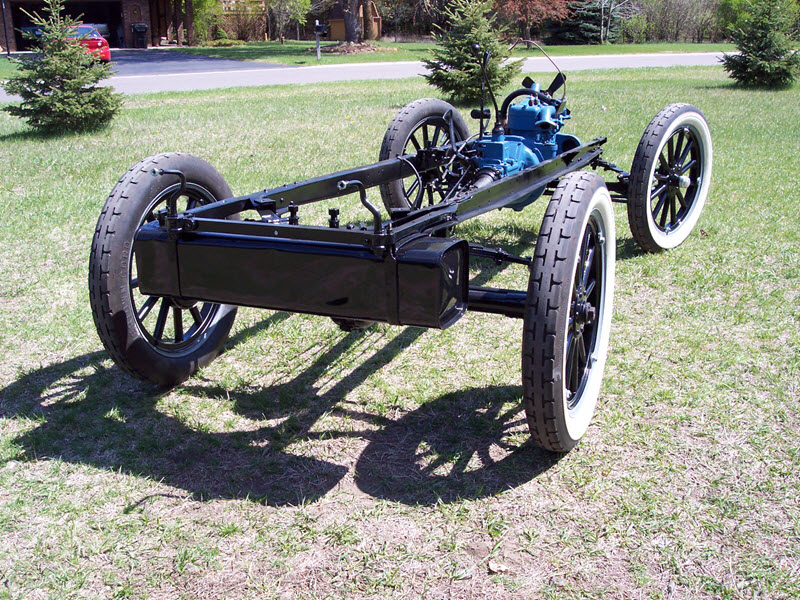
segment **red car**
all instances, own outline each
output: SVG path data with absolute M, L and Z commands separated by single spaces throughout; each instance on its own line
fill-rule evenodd
M 96 58 L 102 62 L 110 62 L 110 49 L 107 40 L 93 27 L 86 25 L 79 25 L 69 37 L 75 40 L 81 45 L 85 47 L 87 53 L 93 54 Z

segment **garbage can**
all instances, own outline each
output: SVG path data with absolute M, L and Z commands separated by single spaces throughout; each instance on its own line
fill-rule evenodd
M 147 40 L 147 36 L 148 26 L 146 23 L 135 23 L 131 25 L 132 31 L 134 35 L 134 39 L 133 48 L 148 48 Z

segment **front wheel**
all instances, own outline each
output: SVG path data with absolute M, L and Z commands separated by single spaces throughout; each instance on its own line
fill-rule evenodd
M 89 275 L 90 301 L 95 324 L 101 341 L 117 365 L 132 376 L 165 387 L 177 385 L 215 358 L 225 341 L 235 318 L 236 310 L 233 306 L 175 298 L 144 295 L 139 290 L 133 242 L 135 234 L 141 226 L 156 219 L 157 212 L 166 206 L 167 199 L 181 188 L 177 175 L 155 174 L 158 170 L 180 170 L 186 177 L 186 190 L 178 199 L 178 211 L 185 210 L 232 196 L 231 190 L 221 175 L 209 163 L 190 155 L 170 153 L 147 158 L 130 169 L 115 186 L 106 202 L 98 221 L 91 248 Z
M 533 442 L 545 449 L 556 452 L 568 452 L 586 432 L 598 399 L 608 347 L 613 301 L 615 258 L 615 231 L 611 198 L 602 179 L 598 175 L 585 172 L 573 172 L 560 181 L 548 206 L 537 241 L 530 276 L 524 317 L 522 366 L 524 406 Z
M 685 241 L 695 226 L 705 203 L 711 180 L 713 154 L 710 130 L 705 118 L 700 110 L 688 104 L 673 104 L 660 111 L 647 127 L 637 148 L 631 169 L 627 205 L 630 228 L 634 238 L 643 250 L 657 252 L 676 247 Z

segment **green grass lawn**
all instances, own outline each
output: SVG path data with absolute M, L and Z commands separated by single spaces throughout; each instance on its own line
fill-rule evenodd
M 682 42 L 662 42 L 660 43 L 624 44 L 543 46 L 547 53 L 556 56 L 594 55 L 613 54 L 660 53 L 705 52 L 734 51 L 735 45 L 728 43 L 703 43 L 699 44 Z M 532 55 L 536 56 L 540 52 L 535 48 L 528 49 L 519 44 L 514 50 L 514 56 Z
M 5 56 L 0 56 L 0 81 L 7 79 L 10 76 L 14 74 L 17 70 L 15 64 Z
M 134 96 L 110 128 L 93 134 L 43 137 L 0 112 L 0 559 L 0 598 L 466 598 L 527 600 L 532 598 L 771 599 L 799 597 L 800 539 L 800 241 L 794 145 L 781 141 L 800 137 L 798 90 L 746 91 L 733 87 L 719 67 L 576 72 L 570 79 L 571 134 L 609 137 L 605 157 L 627 167 L 649 119 L 668 102 L 692 102 L 703 109 L 711 125 L 715 149 L 713 188 L 695 233 L 681 248 L 659 255 L 641 254 L 632 243 L 623 206 L 617 207 L 617 285 L 609 361 L 598 411 L 584 441 L 560 461 L 529 446 L 520 408 L 520 321 L 471 313 L 445 332 L 377 325 L 363 332 L 343 333 L 326 318 L 242 309 L 223 355 L 183 385 L 164 393 L 129 378 L 113 365 L 97 339 L 88 305 L 87 270 L 90 241 L 106 195 L 128 167 L 147 155 L 176 149 L 202 156 L 220 169 L 237 195 L 376 160 L 386 124 L 407 101 L 436 94 L 419 79 Z M 458 236 L 531 253 L 545 206 L 541 200 L 522 213 L 497 212 L 459 227 Z M 497 287 L 526 287 L 526 270 L 482 264 L 472 274 Z M 342 206 L 347 219 L 367 218 L 353 197 Z M 305 221 L 324 220 L 327 206 L 300 210 Z
M 332 64 L 363 62 L 416 61 L 428 58 L 434 43 L 414 42 L 397 43 L 385 42 L 373 42 L 382 50 L 374 52 L 343 55 L 322 53 L 320 62 L 316 61 L 315 41 L 287 41 L 283 45 L 278 42 L 252 42 L 242 46 L 226 48 L 216 48 L 204 47 L 176 49 L 180 52 L 240 60 L 252 60 L 297 65 Z M 687 52 L 733 50 L 735 48 L 730 44 L 657 43 L 659 44 L 611 44 L 591 46 L 547 46 L 546 51 L 553 56 L 576 55 L 617 54 L 663 52 Z M 538 50 L 518 46 L 514 51 L 513 56 L 525 57 L 539 54 Z M 333 46 L 337 43 L 324 41 L 321 46 Z

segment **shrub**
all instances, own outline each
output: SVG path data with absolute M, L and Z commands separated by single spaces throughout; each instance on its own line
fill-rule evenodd
M 488 79 L 493 89 L 498 90 L 507 84 L 512 78 L 520 73 L 521 68 L 520 61 L 502 64 L 509 54 L 506 47 L 497 39 L 503 28 L 496 27 L 495 18 L 491 13 L 493 0 L 453 0 L 444 11 L 448 25 L 448 30 L 440 29 L 439 33 L 435 36 L 438 46 L 432 50 L 432 58 L 424 61 L 425 66 L 430 70 L 430 74 L 424 75 L 427 81 L 441 90 L 453 100 L 457 102 L 472 102 L 480 99 L 481 59 L 473 54 L 472 47 L 474 43 L 479 43 L 483 51 L 490 51 L 492 55 L 486 70 Z
M 201 44 L 212 39 L 218 39 L 214 32 L 219 29 L 222 20 L 223 10 L 222 3 L 218 0 L 193 0 L 194 24 L 195 34 L 197 39 Z
M 742 26 L 731 31 L 731 37 L 740 52 L 736 54 L 726 54 L 723 59 L 723 66 L 733 79 L 745 85 L 770 88 L 787 86 L 792 83 L 800 70 L 800 55 L 797 42 L 792 39 L 794 26 L 798 11 L 797 0 L 757 0 L 751 4 Z
M 240 40 L 223 38 L 218 38 L 220 39 L 213 40 L 203 44 L 208 47 L 226 47 L 243 46 L 247 44 L 244 40 Z
M 20 96 L 22 103 L 9 105 L 2 109 L 14 116 L 26 119 L 31 126 L 42 131 L 76 131 L 93 129 L 107 124 L 121 108 L 122 96 L 113 92 L 113 88 L 97 86 L 98 82 L 110 76 L 110 65 L 103 65 L 80 45 L 68 37 L 80 22 L 63 15 L 61 0 L 46 0 L 45 12 L 48 18 L 42 18 L 38 14 L 30 15 L 34 25 L 41 29 L 41 35 L 33 38 L 36 52 L 19 60 L 19 71 L 1 86 L 7 93 Z
M 626 20 L 621 21 L 619 30 L 619 40 L 623 43 L 643 43 L 647 41 L 648 29 L 649 24 L 644 14 L 637 14 Z

